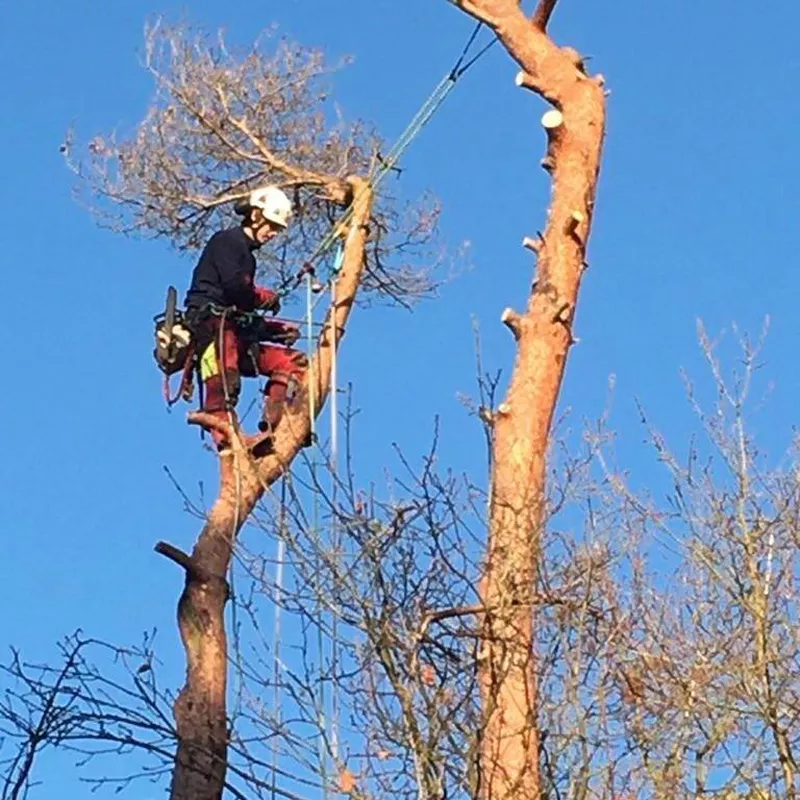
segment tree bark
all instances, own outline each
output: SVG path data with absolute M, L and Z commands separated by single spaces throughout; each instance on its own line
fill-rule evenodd
M 309 403 L 287 411 L 275 432 L 274 453 L 255 461 L 234 435 L 232 453 L 220 461 L 221 484 L 219 494 L 190 557 L 162 542 L 155 549 L 185 568 L 186 583 L 178 605 L 178 623 L 187 661 L 186 682 L 174 705 L 178 743 L 171 785 L 170 800 L 221 800 L 227 770 L 228 726 L 226 707 L 227 669 L 227 647 L 224 614 L 229 589 L 226 578 L 236 536 L 266 489 L 277 480 L 290 465 L 310 431 Z M 354 210 L 347 231 L 342 266 L 336 282 L 336 298 L 329 311 L 308 374 L 307 391 L 311 392 L 317 413 L 323 406 L 330 390 L 331 342 L 339 343 L 359 287 L 363 269 L 367 225 L 371 214 L 372 190 L 363 179 L 351 178 Z
M 526 238 L 522 244 L 538 254 L 538 273 L 524 314 L 507 309 L 502 318 L 513 334 L 518 348 L 507 397 L 493 416 L 493 465 L 487 557 L 481 588 L 484 609 L 484 643 L 479 666 L 485 715 L 482 736 L 479 797 L 489 800 L 541 800 L 535 649 L 535 596 L 545 502 L 546 458 L 550 429 L 572 340 L 572 327 L 591 224 L 605 128 L 605 99 L 602 76 L 589 77 L 577 52 L 555 45 L 545 31 L 555 1 L 542 0 L 532 19 L 523 14 L 518 0 L 457 0 L 460 8 L 488 25 L 521 68 L 516 84 L 539 94 L 555 107 L 542 120 L 547 136 L 547 154 L 542 163 L 554 180 L 546 231 L 539 239 Z

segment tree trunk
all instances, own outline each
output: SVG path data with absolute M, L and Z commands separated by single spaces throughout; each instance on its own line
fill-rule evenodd
M 186 583 L 178 605 L 178 624 L 187 659 L 186 682 L 174 706 L 178 743 L 171 787 L 171 800 L 220 800 L 224 789 L 227 765 L 228 725 L 226 710 L 227 652 L 224 611 L 229 589 L 226 578 L 237 534 L 266 489 L 280 477 L 300 450 L 310 428 L 308 404 L 301 402 L 300 407 L 287 411 L 276 431 L 274 453 L 258 460 L 250 458 L 235 435 L 232 454 L 220 460 L 221 483 L 220 492 L 190 557 L 162 541 L 155 549 L 180 564 L 186 571 Z M 354 209 L 345 244 L 343 263 L 336 284 L 336 299 L 328 314 L 317 350 L 310 363 L 308 390 L 313 393 L 313 409 L 321 410 L 330 389 L 331 341 L 339 342 L 359 286 L 363 268 L 367 225 L 371 214 L 372 192 L 366 181 L 354 178 L 349 181 L 354 191 Z M 194 422 L 213 422 L 196 413 Z M 339 335 L 330 337 L 335 325 Z
M 489 800 L 539 800 L 541 792 L 539 772 L 539 740 L 537 723 L 534 597 L 544 516 L 546 461 L 550 429 L 572 339 L 571 331 L 593 211 L 605 125 L 605 101 L 602 76 L 589 78 L 576 51 L 557 47 L 549 38 L 545 29 L 555 0 L 542 0 L 532 19 L 524 15 L 517 0 L 458 0 L 459 7 L 490 26 L 521 69 L 516 83 L 539 94 L 555 106 L 542 119 L 549 146 L 542 165 L 553 177 L 552 200 L 545 234 L 535 239 L 525 238 L 524 245 L 538 254 L 538 273 L 524 315 L 507 309 L 501 318 L 517 340 L 516 360 L 506 400 L 494 413 L 493 464 L 489 540 L 481 591 L 485 609 L 485 638 L 480 665 L 485 718 L 482 742 L 480 797 Z

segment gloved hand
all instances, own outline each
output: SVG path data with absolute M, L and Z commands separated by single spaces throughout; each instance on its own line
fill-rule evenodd
M 274 320 L 261 317 L 259 328 L 259 341 L 266 342 L 275 342 L 290 347 L 300 338 L 302 334 L 300 329 L 297 325 L 281 320 Z
M 278 313 L 281 307 L 279 295 L 271 290 L 261 287 L 257 287 L 256 290 L 258 303 L 260 308 L 270 311 L 274 314 Z
M 298 327 L 286 324 L 284 328 L 283 339 L 283 343 L 288 347 L 292 347 L 302 335 Z

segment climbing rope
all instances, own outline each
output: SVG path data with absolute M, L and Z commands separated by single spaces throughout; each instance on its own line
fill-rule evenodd
M 330 444 L 331 509 L 331 531 L 330 538 L 333 551 L 333 571 L 335 576 L 337 571 L 339 556 L 339 541 L 337 521 L 338 441 L 338 358 L 337 326 L 335 320 L 336 302 L 336 275 L 343 259 L 343 250 L 339 249 L 339 263 L 336 267 L 331 281 L 331 305 L 334 315 L 334 323 L 331 327 L 331 379 L 330 424 L 331 433 Z M 335 603 L 335 587 L 331 594 L 334 606 L 331 617 L 332 677 L 331 746 L 334 762 L 339 763 L 339 696 L 338 675 L 339 653 L 338 630 L 338 609 Z
M 462 76 L 498 41 L 496 36 L 472 57 L 466 59 L 484 23 L 478 22 L 469 37 L 454 65 L 436 86 L 396 141 L 387 155 L 376 158 L 368 176 L 368 183 L 373 189 L 378 187 L 388 173 L 394 170 L 398 162 L 413 141 L 421 132 L 441 106 Z M 311 264 L 327 252 L 337 240 L 353 216 L 354 208 L 352 203 L 320 242 L 306 263 Z
M 287 531 L 286 522 L 286 493 L 287 477 L 285 472 L 282 477 L 281 488 L 275 575 L 274 598 L 273 649 L 273 710 L 275 729 L 280 730 L 282 725 L 281 668 L 280 652 L 281 638 L 280 616 L 283 599 L 283 578 Z M 272 782 L 271 798 L 275 800 L 277 788 L 278 760 L 277 735 L 271 740 Z
M 313 356 L 314 343 L 313 296 L 313 273 L 306 269 L 306 322 L 307 356 L 309 367 L 307 383 L 308 393 L 310 434 L 312 443 L 316 443 L 317 437 L 316 412 L 314 390 L 315 381 L 313 372 L 315 363 Z M 325 716 L 324 667 L 323 663 L 324 641 L 322 626 L 317 625 L 317 646 L 319 662 L 318 669 L 318 683 L 321 696 L 317 716 L 317 723 L 320 731 L 324 731 L 326 726 Z M 322 548 L 318 533 L 319 523 L 319 498 L 316 489 L 317 467 L 315 458 L 312 454 L 309 463 L 312 479 L 312 518 L 311 523 L 315 538 L 319 543 L 317 547 Z M 319 767 L 322 777 L 323 797 L 327 799 L 327 785 L 325 777 L 327 773 L 327 756 L 325 749 L 324 737 L 320 735 L 317 740 L 317 755 Z M 319 620 L 323 612 L 320 596 L 320 590 L 317 586 L 316 597 L 316 615 Z M 320 553 L 317 551 L 317 578 L 321 575 Z

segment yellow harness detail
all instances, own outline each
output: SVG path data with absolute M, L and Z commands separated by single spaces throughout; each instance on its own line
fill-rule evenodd
M 218 375 L 220 371 L 216 351 L 216 347 L 213 341 L 205 350 L 202 355 L 200 361 L 200 372 L 202 380 L 205 381 L 209 378 Z

